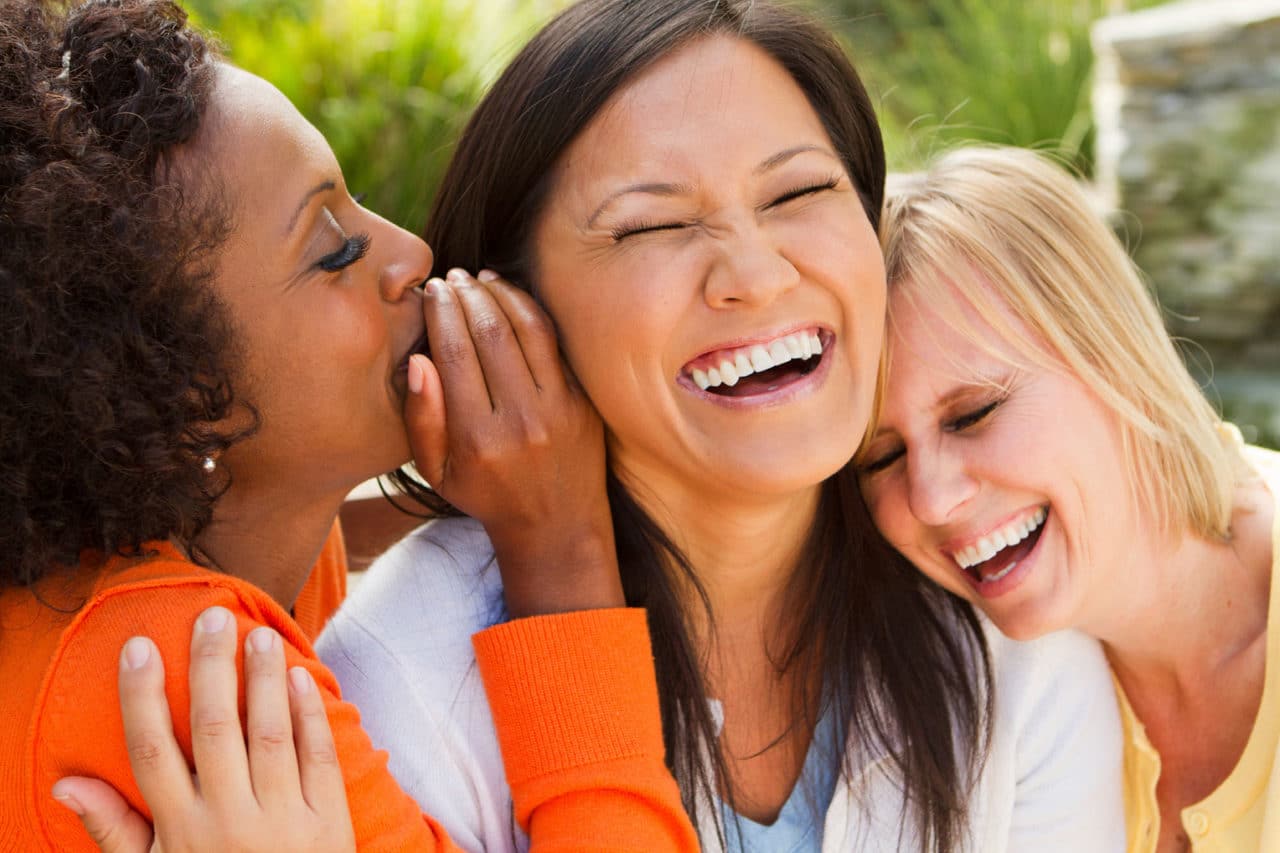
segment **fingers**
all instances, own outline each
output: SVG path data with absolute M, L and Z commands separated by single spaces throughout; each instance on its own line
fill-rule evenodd
M 124 645 L 120 659 L 118 683 L 125 740 L 134 778 L 153 815 L 181 815 L 195 796 L 189 768 L 174 735 L 168 700 L 165 692 L 163 662 L 155 645 L 148 637 L 134 637 Z
M 520 408 L 528 404 L 537 391 L 530 368 L 507 313 L 491 291 L 461 270 L 451 270 L 448 279 L 465 314 L 469 333 L 483 374 L 493 408 L 500 411 Z
M 450 411 L 490 411 L 492 406 L 484 376 L 474 346 L 464 310 L 454 290 L 438 278 L 426 282 L 423 308 L 432 361 L 441 383 L 446 408 Z
M 425 356 L 416 354 L 411 356 L 408 368 L 409 394 L 406 399 L 404 415 L 412 454 L 419 473 L 429 483 L 438 485 L 444 481 L 449 444 L 447 415 L 441 379 L 434 364 Z
M 316 814 L 347 814 L 346 791 L 329 722 L 322 699 L 311 675 L 304 667 L 295 666 L 288 673 L 290 707 L 294 740 L 303 798 Z
M 236 665 L 237 633 L 235 621 L 230 612 L 223 607 L 210 607 L 197 618 L 192 637 L 189 676 L 191 703 L 190 715 L 193 758 L 198 771 L 202 795 L 213 800 L 227 792 L 243 793 L 249 784 L 248 765 L 238 708 L 239 679 Z
M 565 376 L 553 324 L 548 316 L 529 294 L 511 285 L 491 271 L 482 270 L 477 277 L 497 302 L 510 322 L 529 370 L 538 388 L 544 391 L 556 391 L 565 387 Z
M 90 837 L 103 853 L 146 853 L 151 844 L 153 836 L 150 824 L 138 813 L 131 809 L 123 797 L 112 787 L 101 780 L 82 777 L 65 777 L 53 785 L 53 798 L 77 814 Z
M 260 626 L 249 633 L 245 642 L 246 725 L 249 767 L 254 792 L 259 805 L 266 807 L 297 799 L 299 792 L 299 771 L 294 746 L 289 695 L 286 685 L 286 666 L 282 639 L 274 630 Z

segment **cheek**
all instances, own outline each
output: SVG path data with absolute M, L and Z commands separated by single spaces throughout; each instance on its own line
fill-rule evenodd
M 886 540 L 910 560 L 916 568 L 932 581 L 961 595 L 966 593 L 965 585 L 956 577 L 950 566 L 938 562 L 942 559 L 940 553 L 924 547 L 923 532 L 911 513 L 904 490 L 896 483 L 890 482 L 864 486 L 863 491 L 874 522 Z
M 377 307 L 346 292 L 326 294 L 310 299 L 301 308 L 276 306 L 271 311 L 287 319 L 265 343 L 265 354 L 270 361 L 261 375 L 278 376 L 277 384 L 285 385 L 290 396 L 309 402 L 328 399 L 334 405 L 343 405 L 340 400 L 351 400 L 349 405 L 367 409 L 369 405 L 354 398 L 385 397 L 383 374 L 389 370 L 389 340 L 386 319 Z
M 910 551 L 915 540 L 915 524 L 906 501 L 903 489 L 889 476 L 868 479 L 862 487 L 863 494 L 874 523 L 886 540 L 905 553 Z
M 682 276 L 671 262 L 658 262 L 648 253 L 636 253 L 624 262 L 584 270 L 564 267 L 548 269 L 539 295 L 556 326 L 562 346 L 570 365 L 593 399 L 599 394 L 607 396 L 661 364 L 662 349 L 682 311 L 675 284 Z
M 895 539 L 895 514 L 891 511 L 888 491 L 882 483 L 876 482 L 872 477 L 860 483 L 861 490 L 874 523 L 884 537 L 892 543 Z
M 852 211 L 842 211 L 840 216 L 829 216 L 825 222 L 815 223 L 794 235 L 797 256 L 813 259 L 813 275 L 826 283 L 841 304 L 847 330 L 845 338 L 852 358 L 856 358 L 860 374 L 874 376 L 883 346 L 886 322 L 887 290 L 883 260 L 875 234 L 860 207 Z

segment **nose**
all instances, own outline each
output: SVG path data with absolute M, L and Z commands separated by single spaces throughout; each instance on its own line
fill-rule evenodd
M 913 516 L 925 525 L 941 526 L 955 520 L 964 506 L 978 491 L 978 483 L 967 471 L 962 458 L 944 445 L 924 449 L 912 448 L 906 457 L 908 486 L 908 503 Z
M 769 240 L 769 235 L 756 225 L 752 224 L 723 239 L 719 254 L 707 276 L 704 288 L 704 297 L 708 305 L 715 309 L 744 304 L 754 306 L 767 304 L 799 283 L 801 274 L 778 247 Z
M 385 259 L 379 271 L 379 288 L 383 298 L 390 302 L 397 302 L 402 299 L 407 291 L 423 283 L 429 277 L 433 261 L 433 252 L 421 238 L 388 222 L 388 251 L 383 255 Z

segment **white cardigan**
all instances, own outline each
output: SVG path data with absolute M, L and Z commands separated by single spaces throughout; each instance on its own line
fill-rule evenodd
M 338 677 L 345 698 L 360 707 L 364 726 L 376 745 L 390 752 L 390 769 L 404 788 L 468 851 L 527 851 L 528 840 L 515 824 L 497 740 L 471 646 L 470 635 L 505 619 L 500 578 L 487 537 L 478 523 L 468 519 L 434 521 L 413 533 L 378 560 L 317 642 L 319 655 Z M 996 707 L 992 745 L 970 807 L 970 853 L 1120 853 L 1124 850 L 1121 731 L 1110 674 L 1096 642 L 1068 631 L 1028 643 L 1011 642 L 990 626 L 987 631 L 995 677 Z M 840 780 L 825 821 L 823 851 L 890 851 L 919 849 L 915 839 L 901 836 L 901 791 L 870 757 L 852 780 Z M 715 832 L 703 832 L 703 843 L 715 845 Z

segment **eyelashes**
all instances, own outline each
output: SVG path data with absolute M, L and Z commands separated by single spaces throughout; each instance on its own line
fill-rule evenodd
M 616 242 L 632 236 L 663 231 L 677 230 L 692 224 L 684 221 L 656 222 L 643 219 L 624 221 L 610 232 L 612 239 Z M 784 193 L 766 204 L 760 209 L 765 210 L 775 208 L 800 198 L 835 189 L 841 180 L 835 175 L 821 182 L 805 185 Z
M 997 399 L 977 409 L 957 417 L 946 424 L 948 430 L 954 432 L 962 431 L 979 423 L 992 413 L 1003 401 L 1003 399 Z
M 838 184 L 838 178 L 832 177 L 820 183 L 798 188 L 783 194 L 768 205 L 770 207 L 775 207 L 801 197 L 836 188 Z
M 1007 400 L 1006 396 L 1001 396 L 977 408 L 951 419 L 941 424 L 941 431 L 949 433 L 960 433 L 979 425 Z M 875 457 L 867 459 L 858 465 L 860 472 L 867 475 L 876 473 L 889 467 L 906 453 L 905 448 L 897 446 Z
M 371 238 L 366 232 L 346 239 L 339 250 L 320 259 L 317 264 L 318 268 L 326 272 L 338 272 L 361 260 L 367 254 L 371 244 Z
M 619 241 L 629 236 L 668 230 L 674 230 L 685 227 L 686 223 L 682 222 L 658 223 L 650 223 L 643 221 L 635 221 L 622 224 L 611 231 L 611 236 L 615 241 Z
M 341 271 L 362 259 L 367 254 L 371 244 L 371 236 L 367 233 L 360 233 L 344 240 L 341 249 L 322 258 L 317 263 L 317 267 L 321 270 L 332 273 Z M 352 201 L 358 206 L 362 205 L 368 194 L 361 192 L 352 195 Z
M 862 462 L 858 467 L 861 473 L 866 474 L 874 474 L 889 467 L 895 461 L 904 454 L 904 449 L 897 448 L 879 456 Z

